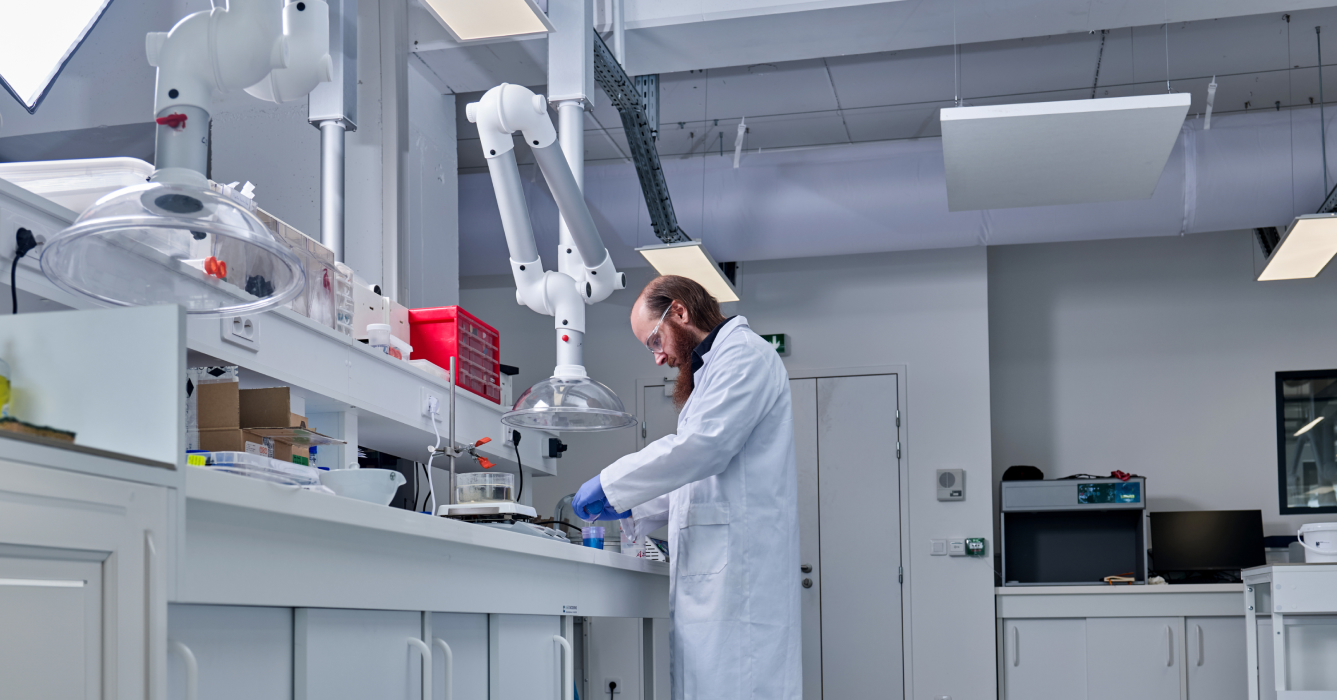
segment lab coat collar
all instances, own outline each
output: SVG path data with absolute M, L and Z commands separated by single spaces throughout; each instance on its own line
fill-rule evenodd
M 691 366 L 693 375 L 704 366 L 715 341 L 721 332 L 732 325 L 746 325 L 746 319 L 740 316 L 735 316 L 727 319 L 715 327 L 699 345 L 692 351 Z M 739 320 L 740 324 L 733 324 L 734 320 Z

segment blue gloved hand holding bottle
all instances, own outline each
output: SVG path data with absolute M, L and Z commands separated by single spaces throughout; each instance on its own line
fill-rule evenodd
M 576 517 L 586 521 L 605 520 L 615 520 L 630 517 L 631 510 L 621 513 L 614 512 L 605 495 L 599 476 L 595 476 L 580 487 L 572 501 L 573 511 Z

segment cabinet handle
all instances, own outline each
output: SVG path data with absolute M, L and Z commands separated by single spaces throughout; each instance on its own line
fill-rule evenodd
M 186 684 L 186 700 L 198 700 L 198 667 L 196 658 L 193 653 L 187 646 L 176 640 L 169 640 L 169 646 L 172 652 L 176 653 L 182 660 L 185 666 Z
M 445 664 L 444 691 L 444 700 L 453 700 L 453 654 L 449 645 L 443 640 L 439 638 L 434 638 L 434 645 L 440 648 L 443 653 Z
M 1204 662 L 1204 638 L 1203 631 L 1200 625 L 1195 625 L 1198 647 L 1198 651 L 1197 666 L 1201 667 Z
M 422 640 L 415 638 L 408 638 L 407 641 L 410 647 L 416 650 L 420 656 L 422 661 L 422 687 L 420 695 L 423 700 L 431 700 L 432 684 L 431 674 L 432 672 L 432 656 L 431 649 Z
M 1166 666 L 1169 667 L 1173 666 L 1174 657 L 1173 640 L 1173 635 L 1171 627 L 1168 624 L 1165 628 L 1167 635 L 1167 662 Z
M 145 611 L 144 615 L 145 631 L 146 668 L 147 672 L 146 684 L 149 690 L 146 696 L 152 700 L 156 700 L 155 683 L 158 672 L 158 652 L 154 641 L 158 627 L 158 616 L 155 612 L 158 604 L 158 594 L 156 582 L 156 573 L 159 567 L 157 559 L 157 551 L 151 530 L 144 530 L 145 557 L 144 561 Z M 194 700 L 193 694 L 187 700 Z
M 1019 632 L 1017 626 L 1012 626 L 1013 640 L 1013 666 L 1015 667 L 1019 666 Z
M 553 635 L 554 641 L 558 643 L 563 652 L 562 683 L 560 690 L 562 700 L 573 700 L 574 685 L 573 656 L 573 652 L 570 643 L 565 638 L 560 635 Z

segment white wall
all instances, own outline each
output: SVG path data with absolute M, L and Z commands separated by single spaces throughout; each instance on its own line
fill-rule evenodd
M 912 605 L 906 619 L 913 635 L 908 667 L 913 674 L 913 697 L 991 698 L 995 696 L 992 572 L 987 561 L 927 556 L 930 537 L 990 535 L 991 501 L 982 491 L 964 503 L 937 503 L 933 483 L 935 468 L 964 468 L 975 474 L 976 483 L 987 483 L 990 442 L 986 252 L 981 248 L 960 249 L 748 263 L 744 272 L 743 297 L 736 311 L 747 316 L 757 332 L 787 332 L 792 346 L 786 365 L 792 369 L 838 368 L 893 364 L 907 365 L 906 450 L 910 474 L 910 550 L 903 553 Z M 514 304 L 514 288 L 508 277 L 465 278 L 461 292 L 462 305 L 500 329 L 503 361 L 521 366 L 517 391 L 551 372 L 553 356 L 551 321 Z M 589 309 L 586 353 L 591 376 L 608 384 L 632 407 L 636 379 L 666 376 L 629 331 L 630 304 L 651 273 L 633 269 L 627 290 Z M 535 504 L 542 513 L 616 458 L 635 449 L 633 430 L 568 438 L 572 446 L 555 477 L 535 480 Z
M 443 95 L 422 75 L 418 63 L 410 61 L 408 69 L 409 102 L 408 227 L 406 244 L 409 248 L 408 269 L 402 272 L 408 279 L 408 297 L 400 302 L 414 308 L 454 305 L 458 302 L 459 275 L 458 154 L 456 143 L 456 111 L 454 95 Z
M 1116 469 L 1146 475 L 1150 510 L 1262 509 L 1267 535 L 1293 534 L 1300 522 L 1332 520 L 1332 516 L 1279 516 L 1274 385 L 1276 372 L 1337 367 L 1337 328 L 1331 322 L 1337 279 L 1331 270 L 1313 280 L 1263 283 L 1253 281 L 1262 256 L 1249 230 L 1182 237 L 998 247 L 989 249 L 989 292 L 994 488 L 1004 468 L 1016 464 L 1036 465 L 1050 478 L 1083 472 L 1105 475 Z

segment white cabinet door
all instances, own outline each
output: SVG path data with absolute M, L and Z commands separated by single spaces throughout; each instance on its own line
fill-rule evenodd
M 195 658 L 197 666 L 198 700 L 291 700 L 293 691 L 293 611 L 289 608 L 252 607 L 173 604 L 168 608 L 168 638 L 185 646 Z M 184 662 L 177 653 L 171 653 L 168 662 L 168 700 L 181 700 L 188 697 Z
M 1086 621 L 1087 700 L 1179 700 L 1181 695 L 1181 660 L 1183 622 L 1181 618 L 1151 617 L 1147 618 L 1091 618 Z
M 423 614 L 415 612 L 300 608 L 295 611 L 294 628 L 294 697 L 299 700 L 421 700 L 421 654 L 410 644 L 409 639 L 421 639 Z
M 1188 617 L 1185 621 L 1188 700 L 1244 700 L 1248 697 L 1247 676 L 1246 627 L 1244 616 L 1228 617 Z
M 0 556 L 0 630 L 0 697 L 64 700 L 96 700 L 101 697 L 102 623 L 102 561 L 68 561 Z
M 561 677 L 562 660 L 560 646 L 553 638 L 561 634 L 560 616 L 493 614 L 489 616 L 489 660 L 490 700 L 559 700 L 563 682 Z M 569 678 L 564 682 L 575 683 L 575 678 Z
M 431 620 L 433 660 L 434 665 L 432 676 L 434 687 L 432 698 L 444 698 L 446 680 L 444 654 L 434 640 L 439 639 L 445 642 L 451 650 L 453 659 L 452 668 L 453 678 L 451 682 L 454 700 L 488 700 L 488 614 L 434 613 Z
M 1010 619 L 1003 622 L 1004 643 L 1004 683 L 1006 700 L 1085 700 L 1087 696 L 1087 621 L 1083 619 Z

